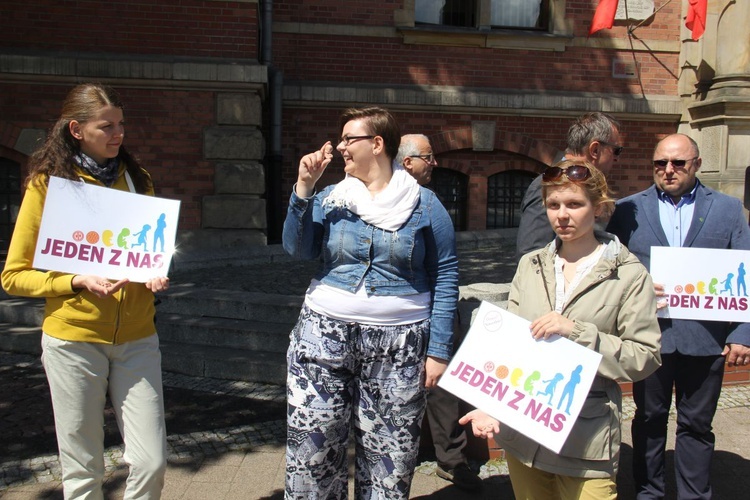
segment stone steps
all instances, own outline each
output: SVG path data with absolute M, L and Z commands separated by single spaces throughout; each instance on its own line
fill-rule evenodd
M 285 295 L 235 290 L 223 290 L 198 288 L 191 284 L 171 286 L 168 291 L 159 295 L 160 302 L 157 309 L 157 315 L 163 313 L 174 313 L 195 316 L 236 319 L 273 323 L 294 324 L 298 316 L 303 301 L 302 297 Z
M 167 292 L 159 294 L 156 317 L 162 353 L 162 366 L 165 371 L 188 375 L 285 385 L 286 376 L 286 354 L 290 331 L 296 322 L 304 297 L 267 293 L 199 288 L 191 284 L 172 285 Z M 18 298 L 0 292 L 0 350 L 37 354 L 41 352 L 41 325 L 43 314 L 43 299 Z M 460 287 L 459 322 L 464 333 L 468 328 L 473 313 L 481 300 L 499 303 L 507 299 L 508 285 L 478 284 Z
M 289 340 L 289 334 L 297 318 L 302 302 L 302 297 L 224 290 L 199 289 L 192 286 L 174 286 L 166 293 L 160 294 L 156 317 L 162 354 L 163 370 L 188 375 L 277 384 L 284 385 L 286 377 L 285 355 Z M 0 350 L 36 354 L 41 352 L 41 326 L 44 303 L 43 299 L 12 297 L 2 293 L 0 297 Z

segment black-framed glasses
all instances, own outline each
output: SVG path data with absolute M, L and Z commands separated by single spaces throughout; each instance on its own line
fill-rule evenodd
M 372 139 L 376 136 L 370 135 L 365 135 L 353 136 L 345 135 L 340 138 L 340 143 L 342 142 L 346 145 L 344 146 L 348 146 L 350 145 L 352 141 L 362 139 Z
M 426 163 L 430 164 L 434 162 L 435 158 L 434 152 L 429 154 L 421 155 L 413 155 L 409 157 L 414 158 L 418 158 L 422 159 L 427 162 Z
M 574 165 L 566 168 L 554 167 L 549 167 L 542 173 L 542 180 L 545 182 L 549 182 L 559 180 L 564 174 L 568 180 L 575 182 L 581 182 L 591 177 L 591 172 L 585 165 Z
M 604 141 L 599 140 L 598 142 L 603 145 L 611 147 L 614 155 L 619 156 L 622 152 L 624 148 L 623 146 L 622 146 Z
M 666 160 L 668 159 L 653 160 L 653 164 L 656 169 L 665 169 L 671 163 L 674 169 L 683 169 L 686 167 L 687 163 L 695 160 L 699 157 L 695 157 L 690 159 L 674 159 Z

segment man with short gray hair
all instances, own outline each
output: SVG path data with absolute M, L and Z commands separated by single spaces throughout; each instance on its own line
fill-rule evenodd
M 570 127 L 567 134 L 567 144 L 565 159 L 587 161 L 593 164 L 606 175 L 622 151 L 620 132 L 620 124 L 610 115 L 600 112 L 591 112 L 578 117 Z M 541 174 L 532 181 L 525 194 L 521 204 L 521 219 L 518 230 L 516 256 L 517 260 L 525 254 L 543 247 L 550 243 L 556 236 L 550 225 L 543 202 L 541 192 Z

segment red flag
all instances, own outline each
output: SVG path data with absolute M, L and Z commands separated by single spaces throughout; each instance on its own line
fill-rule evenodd
M 686 18 L 685 25 L 692 33 L 692 39 L 697 41 L 702 36 L 705 31 L 707 12 L 707 0 L 689 0 L 688 12 Z
M 589 32 L 589 36 L 594 33 L 602 29 L 611 29 L 614 23 L 614 20 L 619 0 L 600 0 L 593 17 Z

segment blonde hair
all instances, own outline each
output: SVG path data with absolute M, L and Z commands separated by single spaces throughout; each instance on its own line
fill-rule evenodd
M 577 166 L 583 166 L 588 169 L 591 175 L 586 179 L 582 181 L 572 181 L 565 175 L 561 175 L 558 179 L 549 181 L 542 181 L 542 193 L 543 201 L 546 207 L 547 194 L 550 187 L 564 186 L 570 184 L 575 184 L 580 186 L 586 194 L 587 197 L 595 207 L 602 205 L 603 207 L 602 217 L 607 218 L 611 215 L 614 210 L 615 201 L 611 194 L 604 174 L 590 162 L 573 160 L 563 160 L 552 166 L 565 170 L 570 167 Z

